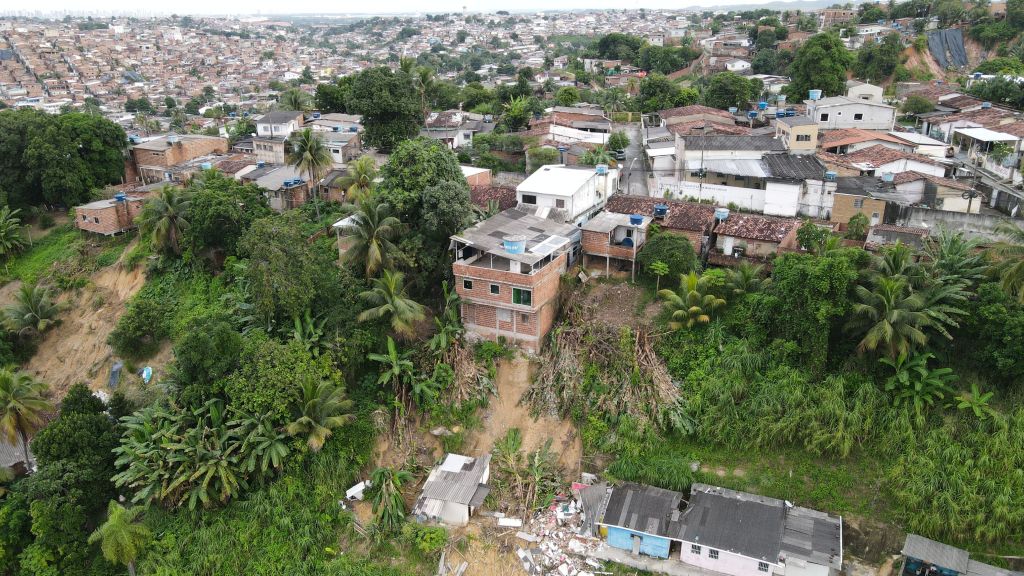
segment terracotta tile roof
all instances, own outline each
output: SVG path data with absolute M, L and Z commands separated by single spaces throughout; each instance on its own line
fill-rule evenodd
M 710 229 L 714 221 L 714 207 L 710 205 L 648 197 L 614 194 L 607 200 L 606 211 L 627 214 L 653 215 L 655 205 L 662 204 L 667 206 L 668 210 L 664 219 L 659 219 L 654 222 L 665 229 L 683 230 L 694 232 L 703 232 Z
M 896 174 L 893 180 L 894 184 L 901 184 L 924 179 L 940 186 L 952 189 L 964 191 L 972 189 L 972 186 L 965 181 L 935 176 L 914 171 L 907 171 Z
M 845 155 L 847 162 L 860 164 L 863 163 L 868 163 L 876 167 L 891 163 L 903 159 L 912 160 L 926 164 L 941 165 L 941 163 L 931 158 L 917 154 L 902 151 L 886 147 L 879 144 L 851 153 Z
M 1000 125 L 1001 120 L 1015 116 L 1012 112 L 995 108 L 988 108 L 957 113 L 952 112 L 944 116 L 935 117 L 930 120 L 932 124 L 940 123 L 943 121 L 965 121 L 977 123 L 984 127 L 989 128 Z
M 980 105 L 982 101 L 971 96 L 961 94 L 953 97 L 941 100 L 939 105 L 952 108 L 960 110 L 970 107 Z
M 943 85 L 924 85 L 918 88 L 909 90 L 905 93 L 906 97 L 912 94 L 923 97 L 933 103 L 937 103 L 940 97 L 952 94 L 960 93 L 958 91 L 947 86 Z
M 475 204 L 483 208 L 487 208 L 491 200 L 497 201 L 499 211 L 503 211 L 517 205 L 517 194 L 515 188 L 504 186 L 473 186 L 470 193 L 471 201 Z
M 750 135 L 751 130 L 748 126 L 723 124 L 725 123 L 711 122 L 693 121 L 691 122 L 684 122 L 668 125 L 667 128 L 672 134 L 687 135 L 699 135 L 706 125 L 707 134 Z
M 905 142 L 895 137 L 883 132 L 872 131 L 856 128 L 850 128 L 825 131 L 822 141 L 822 147 L 826 149 L 875 140 L 885 141 L 905 145 Z
M 888 224 L 875 225 L 869 229 L 869 235 L 871 231 L 885 231 L 922 236 L 928 236 L 929 230 L 925 228 L 911 227 L 900 226 Z
M 801 224 L 800 220 L 745 214 L 731 214 L 728 218 L 718 224 L 715 230 L 716 234 L 754 240 L 781 243 L 790 232 Z
M 730 122 L 734 122 L 734 117 L 727 111 L 702 105 L 689 105 L 660 111 L 659 114 L 663 119 L 679 116 L 686 116 L 707 115 L 720 117 L 724 120 L 728 120 Z

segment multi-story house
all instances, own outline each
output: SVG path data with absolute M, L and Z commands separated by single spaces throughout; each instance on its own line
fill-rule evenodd
M 215 154 L 225 154 L 228 150 L 228 139 L 221 137 L 189 134 L 185 135 L 171 134 L 167 136 L 132 145 L 130 152 L 130 157 L 134 170 L 145 183 L 174 180 L 169 169 L 200 157 Z
M 456 290 L 461 300 L 461 315 L 468 334 L 479 338 L 495 340 L 502 337 L 514 342 L 532 354 L 538 352 L 556 317 L 560 277 L 566 270 L 575 227 L 558 221 L 542 218 L 519 208 L 510 208 L 451 237 L 456 254 L 453 269 Z
M 264 115 L 256 122 L 257 130 L 256 135 L 253 141 L 254 151 L 258 160 L 269 163 L 283 164 L 285 160 L 285 142 L 293 132 L 303 125 L 303 113 L 295 111 L 275 111 Z

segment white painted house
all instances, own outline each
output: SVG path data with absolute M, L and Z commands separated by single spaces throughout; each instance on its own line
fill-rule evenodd
M 851 99 L 856 100 L 864 100 L 876 102 L 883 102 L 883 87 L 856 80 L 851 79 L 846 82 L 847 92 L 846 96 Z
M 893 130 L 897 110 L 892 106 L 869 100 L 854 99 L 846 96 L 837 96 L 818 100 L 804 100 L 807 107 L 806 115 L 816 121 L 821 129 L 860 128 L 870 130 Z
M 257 133 L 257 137 L 264 138 L 277 138 L 286 139 L 303 124 L 303 116 L 301 112 L 293 111 L 274 111 L 266 114 L 256 121 Z
M 726 63 L 726 69 L 731 72 L 738 73 L 742 73 L 751 70 L 751 63 L 748 61 L 740 59 L 734 59 Z
M 617 189 L 619 171 L 602 165 L 595 167 L 574 167 L 562 165 L 546 165 L 539 169 L 517 186 L 517 200 L 520 205 L 535 207 L 539 216 L 546 217 L 551 210 L 563 211 L 562 220 L 567 223 L 579 225 L 584 223 L 603 208 L 609 195 Z
M 412 510 L 413 515 L 421 522 L 434 522 L 451 526 L 465 526 L 476 509 L 480 507 L 489 492 L 488 488 L 490 453 L 475 458 L 456 454 L 449 453 L 442 462 L 433 468 L 424 484 L 422 492 Z

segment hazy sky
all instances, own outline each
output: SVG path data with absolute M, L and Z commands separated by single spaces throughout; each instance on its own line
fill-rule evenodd
M 172 10 L 178 14 L 255 14 L 304 13 L 429 12 L 433 13 L 461 11 L 464 5 L 468 11 L 526 10 L 595 8 L 599 9 L 618 8 L 683 8 L 693 6 L 722 6 L 721 0 L 688 0 L 682 2 L 675 0 L 563 0 L 554 3 L 549 0 L 435 0 L 427 2 L 420 0 L 383 0 L 375 2 L 333 2 L 326 0 L 182 0 L 172 3 L 152 3 L 141 0 L 35 0 L 15 6 L 6 6 L 0 12 L 11 10 L 39 12 L 71 12 L 123 13 L 168 12 Z M 743 0 L 743 3 L 758 3 L 765 0 Z

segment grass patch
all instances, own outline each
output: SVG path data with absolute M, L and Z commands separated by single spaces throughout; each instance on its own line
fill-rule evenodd
M 78 232 L 71 224 L 57 227 L 44 237 L 36 242 L 24 252 L 15 257 L 9 264 L 3 277 L 3 284 L 16 280 L 28 283 L 33 283 L 48 275 L 55 263 L 76 257 L 82 241 Z

